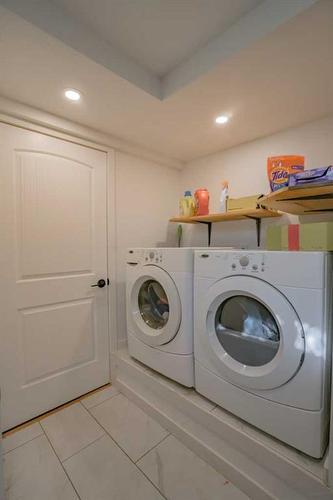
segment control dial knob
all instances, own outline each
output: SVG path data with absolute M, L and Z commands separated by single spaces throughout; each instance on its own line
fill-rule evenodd
M 249 258 L 246 256 L 242 256 L 239 260 L 239 262 L 242 267 L 246 267 L 249 263 Z

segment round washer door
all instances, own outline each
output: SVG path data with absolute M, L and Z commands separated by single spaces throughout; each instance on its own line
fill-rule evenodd
M 302 362 L 305 351 L 305 345 L 303 328 L 296 312 L 290 303 L 281 292 L 266 282 L 253 277 L 243 276 L 236 276 L 223 279 L 213 285 L 209 291 L 206 301 L 206 329 L 211 357 L 218 372 L 228 380 L 238 386 L 253 389 L 271 389 L 279 387 L 292 378 L 298 370 Z
M 150 265 L 146 265 L 134 281 L 130 294 L 130 305 L 134 329 L 133 334 L 141 341 L 151 346 L 161 346 L 171 341 L 176 335 L 179 329 L 181 318 L 181 303 L 178 291 L 176 286 L 169 274 L 156 266 Z

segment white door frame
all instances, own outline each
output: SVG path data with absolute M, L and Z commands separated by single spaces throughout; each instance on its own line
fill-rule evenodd
M 108 277 L 110 281 L 110 285 L 108 288 L 108 330 L 110 363 L 110 381 L 115 374 L 112 362 L 112 355 L 117 349 L 117 323 L 116 272 L 116 227 L 115 180 L 115 150 L 106 146 L 63 132 L 61 128 L 57 129 L 49 128 L 45 125 L 41 125 L 5 114 L 0 112 L 0 122 L 16 127 L 21 128 L 60 139 L 104 152 L 107 156 L 107 249 L 107 259 Z M 87 129 L 87 135 L 89 135 L 89 129 Z M 32 114 L 35 111 L 31 109 Z

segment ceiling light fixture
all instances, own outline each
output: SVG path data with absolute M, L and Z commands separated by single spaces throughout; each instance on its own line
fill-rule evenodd
M 81 99 L 81 95 L 80 92 L 74 89 L 69 89 L 65 90 L 65 97 L 70 100 L 73 101 L 78 101 Z
M 225 115 L 222 115 L 218 116 L 215 120 L 215 122 L 218 124 L 224 124 L 228 122 L 229 121 L 229 117 Z

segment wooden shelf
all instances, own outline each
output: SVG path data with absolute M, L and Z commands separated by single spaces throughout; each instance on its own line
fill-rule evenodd
M 197 222 L 209 222 L 213 223 L 218 222 L 223 222 L 240 220 L 251 219 L 259 219 L 271 217 L 279 217 L 282 215 L 275 211 L 262 208 L 257 209 L 250 209 L 236 210 L 224 213 L 219 213 L 211 214 L 203 216 L 197 216 L 190 218 Z
M 231 212 L 209 214 L 209 215 L 189 217 L 174 217 L 170 219 L 170 222 L 187 223 L 210 223 L 232 221 L 249 219 L 258 219 L 272 217 L 279 217 L 282 215 L 274 210 L 270 210 L 263 208 L 257 209 L 248 209 L 229 211 Z
M 257 209 L 252 209 L 236 210 L 228 212 L 211 214 L 203 216 L 185 217 L 174 217 L 170 219 L 170 222 L 183 223 L 197 223 L 206 224 L 208 227 L 208 243 L 210 246 L 212 223 L 242 220 L 250 219 L 256 221 L 257 238 L 258 246 L 260 245 L 260 240 L 261 218 L 280 217 L 282 214 L 274 210 L 269 210 L 265 208 L 259 208 Z
M 189 223 L 196 224 L 197 222 L 191 217 L 177 216 L 179 217 L 173 217 L 170 219 L 169 220 L 170 222 L 183 223 Z
M 298 188 L 292 187 L 283 188 L 268 195 L 260 199 L 260 204 L 269 209 L 279 210 L 288 213 L 298 215 L 321 213 L 329 211 L 333 211 L 333 184 L 330 185 Z

